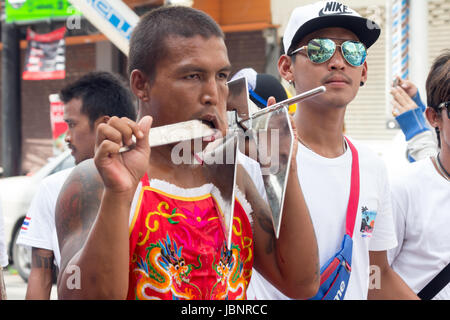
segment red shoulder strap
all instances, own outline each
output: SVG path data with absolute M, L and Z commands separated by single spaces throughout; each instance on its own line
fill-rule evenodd
M 359 197 L 360 193 L 360 184 L 359 163 L 358 152 L 354 146 L 346 136 L 345 138 L 349 146 L 352 153 L 351 183 L 350 188 L 350 193 L 348 205 L 347 209 L 346 224 L 346 233 L 352 238 L 356 218 L 358 210 Z
M 145 173 L 143 177 L 141 179 L 142 184 L 143 188 L 145 186 L 149 186 L 149 179 L 147 173 Z

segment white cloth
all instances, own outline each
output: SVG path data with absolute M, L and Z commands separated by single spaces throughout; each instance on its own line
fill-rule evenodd
M 60 253 L 55 223 L 55 209 L 59 193 L 65 181 L 74 167 L 57 172 L 43 179 L 37 192 L 34 196 L 17 240 L 17 244 L 27 246 L 49 250 L 53 251 L 56 265 L 60 268 Z
M 388 258 L 393 268 L 411 288 L 414 292 L 418 293 L 424 287 L 450 262 L 450 234 L 447 230 L 450 220 L 450 183 L 439 175 L 429 157 L 428 158 L 408 165 L 405 170 L 392 179 L 392 192 L 393 214 L 399 244 L 397 248 L 388 251 Z M 450 285 L 448 285 L 434 298 L 450 300 Z
M 3 217 L 1 203 L 0 205 L 0 270 L 2 266 L 3 267 L 6 267 L 8 264 L 8 258 L 6 244 L 5 240 L 4 221 Z
M 397 243 L 393 223 L 389 185 L 385 166 L 375 153 L 366 147 L 357 143 L 353 143 L 358 150 L 360 169 L 360 196 L 353 237 L 352 270 L 345 299 L 356 300 L 367 299 L 369 280 L 369 251 L 382 251 L 395 247 Z M 352 156 L 350 148 L 341 156 L 333 159 L 322 157 L 299 143 L 297 159 L 299 181 L 311 216 L 318 242 L 320 265 L 325 263 L 340 249 L 345 231 L 346 213 L 350 190 L 350 184 Z M 252 277 L 247 295 L 251 299 L 283 299 L 287 298 L 274 287 L 259 274 L 255 272 Z M 374 223 L 374 230 L 364 230 L 362 222 L 363 216 L 368 218 L 368 224 Z
M 262 174 L 260 166 L 258 162 L 238 151 L 237 160 L 238 158 L 238 163 L 242 165 L 252 180 L 258 192 L 263 199 L 267 202 L 267 195 L 265 189 L 264 183 L 262 178 Z

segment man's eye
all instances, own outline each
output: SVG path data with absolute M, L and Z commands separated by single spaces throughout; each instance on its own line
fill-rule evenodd
M 200 75 L 198 74 L 189 74 L 191 75 L 187 75 L 185 78 L 189 80 L 195 80 L 200 79 Z
M 229 73 L 222 73 L 222 72 L 218 74 L 219 79 L 227 80 L 229 75 L 227 74 Z

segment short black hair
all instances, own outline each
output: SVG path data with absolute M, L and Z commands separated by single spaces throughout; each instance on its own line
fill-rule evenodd
M 427 101 L 427 105 L 435 110 L 439 114 L 438 106 L 443 102 L 450 101 L 450 50 L 447 49 L 435 59 L 432 65 L 427 78 L 426 83 Z M 438 143 L 438 147 L 441 148 L 440 134 L 438 126 L 435 129 L 437 137 Z
M 442 53 L 435 59 L 428 75 L 426 83 L 427 99 L 427 106 L 432 107 L 435 111 L 439 111 L 437 108 L 441 102 L 445 102 L 450 100 L 450 50 L 447 49 Z
M 88 116 L 91 127 L 93 127 L 96 120 L 102 116 L 108 116 L 127 117 L 135 122 L 137 116 L 137 112 L 133 97 L 130 91 L 126 86 L 124 81 L 120 78 L 108 72 L 90 72 L 62 89 L 59 95 L 64 105 L 73 99 L 80 99 L 82 103 L 81 112 Z
M 133 70 L 137 69 L 143 72 L 148 76 L 150 80 L 154 80 L 155 74 L 156 66 L 160 59 L 167 55 L 165 40 L 171 36 L 179 36 L 187 38 L 191 38 L 198 35 L 206 39 L 214 37 L 224 38 L 224 34 L 216 22 L 207 14 L 199 10 L 183 6 L 170 6 L 168 7 L 160 7 L 149 12 L 142 16 L 139 22 L 132 32 L 129 45 L 128 70 L 129 75 Z

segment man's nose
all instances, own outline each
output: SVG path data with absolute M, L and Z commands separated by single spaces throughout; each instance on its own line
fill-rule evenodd
M 201 100 L 202 104 L 207 105 L 217 105 L 218 103 L 219 96 L 218 81 L 214 78 L 210 78 L 204 81 L 202 89 L 202 93 Z
M 70 132 L 68 129 L 65 133 L 64 141 L 67 143 L 69 143 L 71 139 Z
M 345 58 L 344 58 L 340 49 L 340 47 L 337 47 L 336 50 L 333 55 L 328 62 L 328 66 L 329 70 L 341 70 L 345 68 L 346 67 L 346 63 Z

